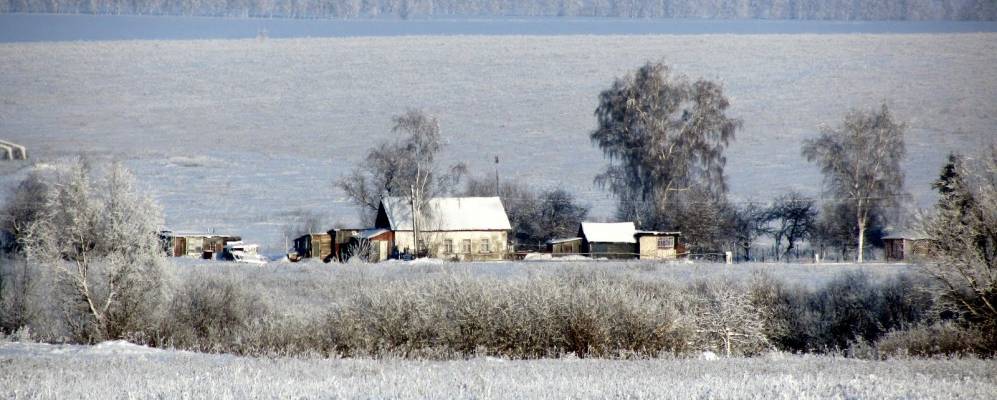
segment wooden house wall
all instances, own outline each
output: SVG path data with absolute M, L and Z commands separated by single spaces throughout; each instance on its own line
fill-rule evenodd
M 613 243 L 587 242 L 586 251 L 591 257 L 598 258 L 621 259 L 630 259 L 637 258 L 637 248 L 635 243 Z
M 550 243 L 548 246 L 548 251 L 555 255 L 563 255 L 580 254 L 582 251 L 582 239 L 578 239 L 576 240 L 564 241 L 556 243 Z

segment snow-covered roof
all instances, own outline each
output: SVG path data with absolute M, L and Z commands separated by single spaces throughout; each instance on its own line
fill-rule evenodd
M 582 234 L 588 242 L 615 243 L 636 243 L 635 235 L 636 231 L 635 224 L 632 222 L 608 223 L 582 222 L 581 227 Z
M 925 234 L 916 230 L 903 230 L 885 236 L 881 239 L 899 239 L 916 240 L 920 240 L 929 239 L 929 237 Z
M 637 230 L 635 235 L 642 235 L 661 236 L 661 235 L 678 236 L 682 233 L 678 231 L 661 231 L 641 230 Z
M 431 231 L 470 231 L 493 230 L 511 230 L 511 225 L 501 201 L 498 197 L 450 197 L 429 199 L 427 203 L 427 215 L 420 216 L 420 230 Z M 406 199 L 401 197 L 388 197 L 381 200 L 381 207 L 388 219 L 391 230 L 401 231 L 412 230 L 411 207 Z
M 190 231 L 176 231 L 164 230 L 159 232 L 161 235 L 171 237 L 200 237 L 204 238 L 223 237 L 232 238 L 239 237 L 239 235 L 235 235 L 220 233 L 209 233 Z
M 386 229 L 374 228 L 369 229 L 365 229 L 358 232 L 355 236 L 365 239 L 371 239 L 390 231 Z
M 572 237 L 568 238 L 557 238 L 551 239 L 546 242 L 549 244 L 554 244 L 568 242 L 582 240 L 582 238 L 580 237 Z

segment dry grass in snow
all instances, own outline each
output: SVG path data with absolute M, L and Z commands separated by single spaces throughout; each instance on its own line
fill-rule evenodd
M 202 399 L 367 398 L 419 399 L 428 398 L 474 399 L 565 398 L 588 399 L 615 398 L 644 399 L 821 399 L 825 398 L 990 399 L 997 390 L 997 365 L 993 360 L 953 359 L 865 361 L 825 356 L 799 356 L 777 353 L 746 359 L 580 360 L 576 359 L 517 361 L 489 358 L 452 361 L 349 359 L 250 358 L 156 350 L 112 341 L 91 347 L 16 343 L 0 343 L 0 398 L 62 399 L 175 398 Z

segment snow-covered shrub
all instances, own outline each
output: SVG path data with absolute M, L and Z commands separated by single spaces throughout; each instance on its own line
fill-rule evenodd
M 21 240 L 29 262 L 54 272 L 53 280 L 44 284 L 55 287 L 65 324 L 74 341 L 88 342 L 119 338 L 142 332 L 155 324 L 162 298 L 162 270 L 164 259 L 156 233 L 162 223 L 161 211 L 154 201 L 134 187 L 134 179 L 129 171 L 120 164 L 94 165 L 83 160 L 76 160 L 55 173 L 46 185 L 48 192 L 35 220 L 27 226 Z
M 880 281 L 863 272 L 847 272 L 832 280 L 827 284 L 814 290 L 810 290 L 774 279 L 755 279 L 752 285 L 753 304 L 764 311 L 766 336 L 776 348 L 789 351 L 832 351 L 849 349 L 855 342 L 874 342 L 887 332 L 916 324 L 929 317 L 934 303 L 930 293 L 925 289 L 930 284 L 916 275 L 902 274 Z
M 719 351 L 728 357 L 732 355 L 756 354 L 769 348 L 768 339 L 765 335 L 765 320 L 763 315 L 752 303 L 751 295 L 747 289 L 728 279 L 712 281 L 704 281 L 697 284 L 692 288 L 693 299 L 692 316 L 696 326 L 697 340 L 701 348 Z
M 655 356 L 662 352 L 685 351 L 690 330 L 676 323 L 682 320 L 677 309 L 678 300 L 668 286 L 646 285 L 632 279 L 588 274 L 550 278 L 500 280 L 456 276 L 438 281 L 382 282 L 362 286 L 341 306 L 330 314 L 328 325 L 336 350 L 345 355 L 404 355 L 467 356 L 479 354 L 521 358 L 556 356 L 571 353 L 581 356 L 614 356 L 624 354 Z
M 173 296 L 161 325 L 158 335 L 163 345 L 193 350 L 215 352 L 231 352 L 235 350 L 236 345 L 249 338 L 250 325 L 256 323 L 267 314 L 267 309 L 257 296 L 230 279 L 206 277 L 193 277 L 185 282 Z
M 39 313 L 40 300 L 37 296 L 38 277 L 34 270 L 30 268 L 25 260 L 18 258 L 8 258 L 0 255 L 0 334 L 10 334 L 21 328 L 29 326 L 37 317 Z
M 950 322 L 943 322 L 927 325 L 920 325 L 906 329 L 888 332 L 874 344 L 880 357 L 899 356 L 928 357 L 941 355 L 948 356 L 960 356 L 974 354 L 985 356 L 993 356 L 993 353 L 988 354 L 981 332 L 977 330 L 970 330 Z

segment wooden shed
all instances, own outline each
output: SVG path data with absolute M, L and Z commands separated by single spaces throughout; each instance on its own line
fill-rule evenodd
M 636 231 L 635 235 L 640 259 L 643 260 L 673 260 L 679 257 L 678 249 L 679 245 L 680 232 L 642 231 Z
M 293 249 L 288 258 L 292 261 L 298 261 L 304 258 L 316 258 L 320 259 L 324 262 L 330 262 L 333 258 L 333 243 L 332 236 L 328 233 L 310 233 L 294 239 Z
M 186 232 L 176 232 L 165 230 L 167 231 L 161 231 L 159 235 L 163 249 L 167 256 L 176 257 L 187 257 L 213 259 L 216 255 L 220 255 L 227 243 L 241 240 L 241 236 L 224 234 L 213 234 Z
M 394 232 L 390 230 L 377 228 L 363 230 L 359 232 L 351 238 L 347 247 L 343 252 L 342 258 L 346 261 L 352 256 L 354 251 L 363 250 L 366 254 L 361 255 L 369 262 L 378 262 L 388 260 L 392 255 L 392 244 L 394 240 Z
M 594 258 L 625 259 L 638 258 L 635 224 L 631 222 L 609 223 L 582 222 L 579 231 L 579 235 L 582 239 L 581 246 L 581 252 Z
M 350 242 L 354 236 L 364 230 L 359 228 L 338 228 L 327 231 L 330 236 L 332 243 L 332 259 L 341 262 L 345 262 L 348 258 L 347 250 Z
M 901 232 L 901 233 L 886 235 L 883 239 L 885 251 L 885 257 L 887 262 L 906 262 L 920 256 L 927 256 L 929 253 L 930 245 L 929 238 L 925 235 L 914 232 Z
M 579 237 L 572 237 L 570 238 L 560 238 L 547 241 L 547 251 L 555 257 L 571 255 L 576 255 L 582 253 L 582 244 L 583 238 Z

